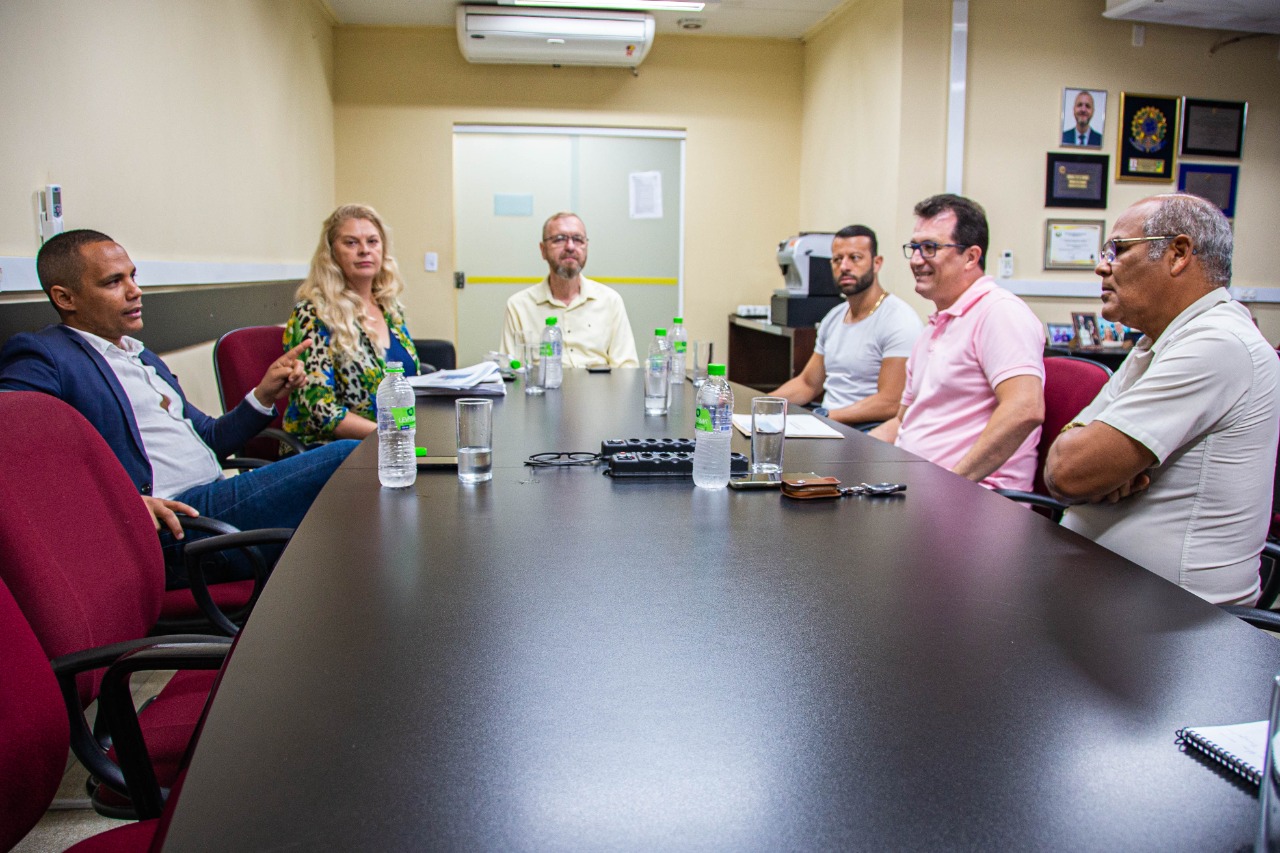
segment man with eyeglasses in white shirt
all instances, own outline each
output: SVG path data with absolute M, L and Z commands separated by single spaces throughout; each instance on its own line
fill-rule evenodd
M 1141 330 L 1144 335 L 1100 393 L 1054 441 L 1046 460 L 1045 481 L 1052 495 L 1072 504 L 1062 524 L 1216 604 L 1252 604 L 1259 593 L 1259 557 L 1270 521 L 1280 416 L 1277 398 L 1280 376 L 1276 352 L 1257 330 L 1248 311 L 1229 295 L 1233 238 L 1229 222 L 1215 205 L 1194 195 L 1170 194 L 1143 199 L 1117 218 L 1095 271 L 1101 278 L 1102 317 Z
M 623 300 L 617 292 L 582 275 L 588 252 L 588 241 L 583 221 L 573 212 L 559 212 L 548 218 L 543 226 L 540 251 L 550 270 L 544 281 L 510 296 L 506 305 L 501 344 L 501 352 L 516 354 L 527 336 L 541 335 L 548 317 L 555 317 L 563 336 L 563 367 L 639 367 L 633 335 Z

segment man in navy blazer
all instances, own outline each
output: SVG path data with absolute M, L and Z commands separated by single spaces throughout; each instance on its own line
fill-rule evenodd
M 1094 99 L 1091 93 L 1087 91 L 1080 91 L 1075 98 L 1073 105 L 1073 114 L 1076 124 L 1063 131 L 1062 140 L 1062 146 L 1089 147 L 1100 147 L 1102 143 L 1101 134 L 1090 126 L 1095 110 Z
M 55 236 L 42 247 L 36 263 L 41 284 L 63 322 L 37 332 L 14 335 L 0 351 L 0 389 L 46 392 L 73 406 L 100 432 L 134 482 L 160 530 L 182 539 L 177 514 L 213 516 L 243 529 L 297 526 L 324 483 L 357 442 L 339 442 L 224 479 L 218 459 L 238 449 L 272 420 L 274 403 L 302 383 L 305 374 L 298 356 L 308 341 L 285 353 L 270 366 L 259 385 L 227 414 L 213 419 L 188 402 L 176 378 L 161 359 L 131 336 L 142 330 L 142 293 L 136 282 L 136 268 L 123 248 L 101 232 L 78 229 Z

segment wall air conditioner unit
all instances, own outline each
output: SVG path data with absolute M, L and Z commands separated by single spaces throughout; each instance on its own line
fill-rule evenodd
M 606 66 L 636 67 L 646 57 L 653 40 L 655 29 L 653 16 L 645 13 L 566 9 L 518 8 L 494 6 L 459 6 L 456 14 L 458 43 L 464 58 L 471 63 Z

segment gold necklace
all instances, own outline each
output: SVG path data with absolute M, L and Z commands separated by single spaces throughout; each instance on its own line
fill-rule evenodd
M 868 319 L 880 306 L 887 296 L 889 292 L 885 291 L 881 295 L 863 320 Z M 852 307 L 850 307 L 850 312 L 852 316 Z M 862 322 L 856 320 L 856 318 L 854 318 L 856 322 Z

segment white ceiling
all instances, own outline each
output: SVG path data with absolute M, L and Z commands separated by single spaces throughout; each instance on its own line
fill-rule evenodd
M 681 32 L 676 22 L 683 18 L 702 18 L 706 23 L 698 32 L 708 35 L 800 39 L 841 5 L 845 0 L 708 0 L 706 7 L 699 13 L 654 12 L 658 32 Z M 1106 0 L 1105 16 L 1125 20 L 1188 26 L 1227 31 L 1280 33 L 1280 0 Z M 325 0 L 340 24 L 365 25 L 454 27 L 457 0 Z M 477 0 L 477 5 L 492 5 L 491 0 Z
M 658 32 L 682 32 L 676 21 L 685 18 L 700 18 L 706 21 L 699 33 L 707 35 L 799 39 L 841 5 L 845 0 L 709 0 L 702 12 L 653 12 Z M 454 27 L 458 0 L 325 0 L 341 24 Z M 584 0 L 583 5 L 590 6 L 589 0 Z M 476 5 L 491 5 L 485 1 Z
M 1140 22 L 1169 24 L 1227 31 L 1268 33 L 1280 33 L 1280 0 L 1107 0 L 1105 17 Z

